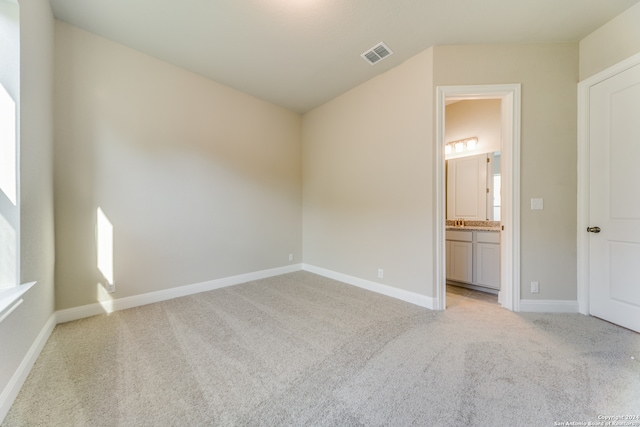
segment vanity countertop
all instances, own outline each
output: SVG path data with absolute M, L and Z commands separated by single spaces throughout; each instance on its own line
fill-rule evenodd
M 446 220 L 446 230 L 474 231 L 501 231 L 501 226 L 500 221 L 487 221 L 467 220 L 463 221 L 463 225 L 454 225 L 459 221 L 453 220 Z
M 468 226 L 446 226 L 446 230 L 469 231 L 494 231 L 496 232 L 501 231 L 501 226 L 476 226 L 470 225 Z

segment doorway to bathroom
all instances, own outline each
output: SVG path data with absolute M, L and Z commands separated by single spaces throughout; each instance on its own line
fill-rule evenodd
M 458 86 L 442 86 L 437 88 L 436 111 L 436 194 L 437 200 L 436 225 L 436 281 L 435 304 L 437 309 L 446 310 L 446 289 L 447 276 L 452 274 L 451 263 L 447 264 L 447 253 L 451 257 L 457 254 L 455 274 L 467 274 L 466 282 L 481 281 L 495 282 L 496 275 L 499 285 L 498 302 L 508 310 L 519 311 L 520 290 L 519 286 L 520 264 L 519 250 L 520 226 L 519 221 L 520 145 L 520 84 L 508 85 Z M 449 104 L 471 100 L 495 100 L 499 103 L 500 149 L 485 150 L 478 146 L 483 143 L 477 135 L 451 136 L 447 140 L 446 125 L 446 109 Z M 447 171 L 444 160 L 453 153 L 453 157 L 466 158 L 464 170 L 456 174 L 455 169 L 452 176 L 460 180 L 480 176 L 486 180 L 472 189 L 465 187 L 458 197 L 461 207 L 454 207 L 455 212 L 447 217 Z M 477 157 L 464 155 L 464 150 L 490 153 L 499 153 L 499 186 L 486 175 L 494 169 L 483 167 Z M 499 197 L 484 192 L 487 188 L 491 192 L 499 191 Z M 494 209 L 492 205 L 497 199 L 501 205 Z M 447 241 L 448 235 L 460 241 Z M 447 219 L 450 223 L 448 232 L 446 225 Z M 456 197 L 455 190 L 449 197 Z M 489 154 L 483 155 L 489 162 Z

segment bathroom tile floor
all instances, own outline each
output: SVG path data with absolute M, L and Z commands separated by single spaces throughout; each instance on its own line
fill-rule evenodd
M 470 304 L 480 302 L 498 305 L 498 295 L 465 288 L 453 285 L 447 284 L 447 296 L 446 300 L 447 304 L 447 308 L 464 304 Z

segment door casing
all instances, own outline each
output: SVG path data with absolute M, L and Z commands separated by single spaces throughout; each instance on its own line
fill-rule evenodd
M 445 233 L 446 206 L 445 199 L 445 108 L 447 99 L 467 100 L 472 99 L 501 99 L 502 146 L 501 167 L 505 175 L 511 177 L 502 183 L 502 221 L 503 227 L 501 243 L 501 289 L 499 293 L 499 301 L 502 306 L 513 311 L 519 311 L 520 307 L 520 144 L 521 84 L 502 84 L 500 85 L 453 86 L 437 86 L 436 91 L 436 130 L 435 159 L 436 211 L 434 228 L 435 232 L 435 258 L 434 281 L 435 285 L 434 302 L 434 309 L 446 310 L 446 278 Z

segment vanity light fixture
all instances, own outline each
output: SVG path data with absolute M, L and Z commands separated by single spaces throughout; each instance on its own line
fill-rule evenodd
M 478 141 L 478 137 L 472 137 L 474 138 L 469 138 L 461 140 L 453 141 L 446 143 L 445 148 L 445 154 L 450 154 L 454 152 L 457 153 L 461 153 L 465 151 L 472 151 L 476 148 Z

